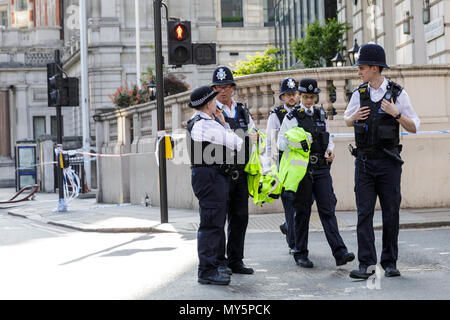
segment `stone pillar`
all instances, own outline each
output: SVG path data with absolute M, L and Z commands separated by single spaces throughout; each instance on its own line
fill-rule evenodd
M 95 122 L 96 140 L 95 138 L 96 145 L 96 149 L 98 153 L 103 153 L 102 148 L 104 144 L 106 135 L 104 123 L 107 123 L 96 118 Z M 97 169 L 97 194 L 96 199 L 98 203 L 104 202 L 103 201 L 103 191 L 102 170 L 101 172 L 102 166 L 102 159 L 100 156 L 97 160 L 96 171 Z
M 267 120 L 271 109 L 274 104 L 273 97 L 273 93 L 271 87 L 271 85 L 263 85 L 259 88 L 261 93 L 262 99 L 262 106 L 260 106 L 260 113 L 262 114 L 263 120 Z
M 16 111 L 17 119 L 16 134 L 17 140 L 23 140 L 31 138 L 32 126 L 29 122 L 28 115 L 27 90 L 27 86 L 23 85 L 16 85 L 15 98 Z
M 333 85 L 335 86 L 336 90 L 336 100 L 334 104 L 337 113 L 336 118 L 337 119 L 342 119 L 343 117 L 344 112 L 347 106 L 346 97 L 346 80 L 344 79 L 340 79 L 338 80 L 333 80 Z
M 139 143 L 141 136 L 141 117 L 139 113 L 135 113 L 133 116 L 133 139 L 131 147 L 131 151 L 132 153 L 136 153 L 139 152 Z
M 182 113 L 182 108 L 180 103 L 173 103 L 171 107 L 172 107 L 172 133 L 180 129 L 181 129 Z
M 41 165 L 40 179 L 41 181 L 41 191 L 45 192 L 50 193 L 54 192 L 55 188 L 54 181 L 54 169 L 53 165 Z M 41 163 L 49 163 L 55 160 L 53 156 L 54 152 L 54 144 L 52 140 L 45 140 L 40 142 L 40 158 Z
M 10 124 L 10 114 L 9 97 L 9 93 L 7 89 L 0 89 L 0 157 L 11 157 L 11 145 Z

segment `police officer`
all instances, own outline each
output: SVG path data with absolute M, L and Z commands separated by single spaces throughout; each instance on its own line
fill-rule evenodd
M 224 116 L 225 120 L 234 131 L 244 140 L 244 144 L 241 150 L 235 157 L 234 161 L 239 175 L 232 180 L 230 186 L 229 203 L 227 215 L 228 221 L 228 240 L 226 246 L 226 257 L 225 250 L 219 253 L 219 260 L 220 270 L 226 273 L 254 274 L 254 269 L 245 266 L 243 262 L 244 254 L 244 244 L 246 231 L 248 223 L 248 196 L 249 198 L 247 179 L 247 175 L 244 169 L 250 155 L 250 139 L 256 142 L 257 136 L 255 133 L 247 134 L 248 128 L 256 128 L 247 108 L 242 103 L 234 101 L 232 97 L 236 86 L 231 70 L 224 66 L 220 66 L 215 69 L 212 78 L 212 88 L 217 94 L 216 104 L 218 109 Z
M 399 213 L 401 198 L 400 185 L 403 160 L 400 157 L 401 147 L 399 139 L 399 129 L 400 125 L 409 132 L 416 133 L 421 122 L 411 105 L 410 98 L 400 85 L 385 78 L 381 74 L 384 68 L 390 68 L 386 63 L 385 50 L 378 44 L 367 44 L 361 47 L 359 57 L 355 65 L 359 69 L 358 74 L 363 82 L 354 92 L 344 115 L 344 120 L 348 126 L 354 126 L 356 148 L 351 153 L 356 156 L 355 165 L 355 190 L 358 219 L 357 228 L 359 269 L 351 271 L 350 277 L 360 279 L 367 279 L 371 274 L 366 268 L 376 265 L 377 259 L 374 241 L 373 218 L 377 195 L 379 197 L 382 213 L 383 229 L 382 250 L 380 262 L 386 277 L 401 276 L 396 264 L 398 253 Z
M 278 146 L 281 151 L 288 151 L 288 144 L 284 133 L 293 127 L 297 126 L 301 127 L 312 135 L 313 141 L 311 148 L 307 172 L 301 181 L 295 194 L 294 201 L 295 215 L 294 219 L 295 227 L 295 246 L 294 259 L 299 266 L 312 269 L 313 263 L 308 257 L 308 235 L 311 207 L 315 198 L 320 219 L 328 242 L 338 266 L 344 265 L 355 258 L 354 254 L 348 251 L 339 233 L 335 211 L 336 199 L 334 194 L 330 172 L 330 165 L 334 158 L 334 144 L 330 137 L 327 116 L 323 108 L 314 107 L 314 104 L 320 91 L 316 80 L 307 78 L 300 81 L 299 90 L 301 94 L 301 105 L 295 107 L 288 113 L 281 126 L 278 139 Z
M 280 83 L 280 95 L 279 97 L 283 104 L 271 110 L 267 123 L 266 134 L 267 134 L 266 149 L 266 157 L 264 157 L 263 165 L 263 169 L 266 173 L 270 168 L 272 161 L 278 165 L 283 153 L 277 149 L 276 143 L 281 125 L 286 114 L 298 103 L 299 99 L 298 83 L 293 78 L 287 77 Z M 281 198 L 285 213 L 285 222 L 280 227 L 281 232 L 286 235 L 286 240 L 290 249 L 290 253 L 292 253 L 295 247 L 294 226 L 294 212 L 295 210 L 293 206 L 294 193 L 290 191 L 285 191 L 283 190 L 281 194 Z
M 244 141 L 234 133 L 226 123 L 222 114 L 217 111 L 215 100 L 217 93 L 208 86 L 203 86 L 193 91 L 190 97 L 189 107 L 196 109 L 194 116 L 188 122 L 187 129 L 189 134 L 190 148 L 190 155 L 192 167 L 192 185 L 195 196 L 199 199 L 200 215 L 200 224 L 197 235 L 199 264 L 198 271 L 198 282 L 202 284 L 209 284 L 226 285 L 230 283 L 230 276 L 219 272 L 218 267 L 218 253 L 224 250 L 219 247 L 224 245 L 224 229 L 227 210 L 228 195 L 230 183 L 229 168 L 224 162 L 226 155 L 236 150 L 241 150 Z

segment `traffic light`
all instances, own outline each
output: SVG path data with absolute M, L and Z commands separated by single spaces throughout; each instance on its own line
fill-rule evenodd
M 192 64 L 192 63 L 191 21 L 184 21 L 168 20 L 168 55 L 169 53 L 168 61 L 169 65 L 179 65 Z
M 61 106 L 79 106 L 79 79 L 75 77 L 66 77 L 68 78 L 63 78 L 63 85 L 61 91 Z
M 56 64 L 57 63 L 51 63 L 47 64 L 47 76 L 48 106 L 53 107 L 54 107 L 60 104 L 60 90 L 62 86 L 62 82 L 63 82 L 61 74 L 58 72 L 58 68 Z
M 72 77 L 63 77 L 62 73 L 56 63 L 48 63 L 47 66 L 47 75 L 48 97 L 48 107 L 65 106 L 79 106 L 79 82 L 78 78 Z
M 216 44 L 214 43 L 195 43 L 192 45 L 193 57 L 193 64 L 200 65 L 216 64 Z

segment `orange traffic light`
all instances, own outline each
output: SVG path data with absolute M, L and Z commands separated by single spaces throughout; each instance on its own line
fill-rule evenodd
M 180 41 L 184 41 L 188 36 L 188 30 L 187 30 L 185 25 L 181 23 L 180 23 L 176 25 L 174 29 L 175 34 L 174 35 L 176 40 Z
M 181 25 L 178 25 L 176 29 L 176 38 L 180 40 L 184 39 L 183 38 L 183 27 L 182 29 Z

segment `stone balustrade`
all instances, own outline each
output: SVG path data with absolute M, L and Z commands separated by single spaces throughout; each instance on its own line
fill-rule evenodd
M 96 136 L 97 150 L 102 153 L 116 154 L 131 153 L 135 155 L 118 159 L 102 158 L 98 166 L 99 192 L 99 200 L 106 202 L 125 202 L 140 203 L 145 193 L 151 195 L 152 203 L 159 204 L 158 171 L 154 155 L 157 133 L 157 115 L 155 102 L 143 104 L 96 115 Z M 246 103 L 257 126 L 264 131 L 270 109 L 275 105 L 279 105 L 279 84 L 286 77 L 292 77 L 298 80 L 302 78 L 315 78 L 322 91 L 319 95 L 318 105 L 322 104 L 329 114 L 331 133 L 352 133 L 353 129 L 346 126 L 342 118 L 348 102 L 348 93 L 359 86 L 360 82 L 356 68 L 350 67 L 336 68 L 302 69 L 244 76 L 236 79 L 237 87 L 234 99 Z M 402 155 L 411 170 L 404 170 L 404 205 L 410 207 L 433 206 L 450 206 L 450 199 L 442 188 L 436 188 L 437 180 L 450 192 L 450 171 L 450 134 L 402 135 L 402 142 L 406 147 Z M 450 65 L 430 65 L 428 66 L 397 66 L 383 72 L 384 76 L 404 86 L 421 121 L 420 131 L 443 130 L 450 130 Z M 336 138 L 335 143 L 336 160 L 331 171 L 335 182 L 335 191 L 338 198 L 337 209 L 350 210 L 355 208 L 353 190 L 353 161 L 346 150 L 346 146 L 353 142 L 353 138 Z M 190 188 L 189 164 L 168 160 L 169 207 L 191 208 L 198 206 Z M 184 132 L 186 124 L 194 111 L 188 107 L 190 91 L 165 98 L 165 116 L 166 132 Z M 262 208 L 251 206 L 251 212 L 282 212 L 282 208 L 278 201 L 274 204 L 266 205 Z M 439 158 L 437 166 L 421 167 L 426 158 L 432 161 Z M 426 173 L 421 184 L 417 187 L 417 170 Z M 183 154 L 176 146 L 186 144 L 181 139 L 176 141 L 175 154 Z M 435 188 L 436 192 L 424 200 L 422 196 Z M 439 150 L 447 150 L 442 156 Z M 438 174 L 435 170 L 439 170 L 443 174 Z M 336 113 L 333 117 L 333 109 Z

